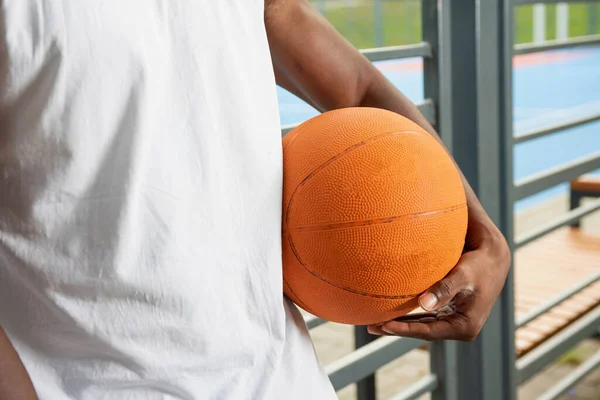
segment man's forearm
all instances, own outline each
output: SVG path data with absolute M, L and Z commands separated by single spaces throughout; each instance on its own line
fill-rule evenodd
M 338 108 L 357 106 L 366 106 L 387 109 L 409 118 L 431 133 L 436 139 L 441 140 L 433 128 L 412 102 L 408 99 L 377 69 L 346 40 L 335 29 L 332 25 L 305 0 L 267 0 L 265 4 L 265 20 L 277 83 L 307 102 L 319 111 L 326 111 Z M 489 231 L 496 238 L 499 233 L 485 211 L 462 173 L 461 173 L 468 201 L 470 226 L 482 224 L 483 232 Z M 295 26 L 292 31 L 288 26 Z
M 0 326 L 0 400 L 33 400 L 37 398 L 33 385 L 27 372 L 17 353 L 2 328 Z

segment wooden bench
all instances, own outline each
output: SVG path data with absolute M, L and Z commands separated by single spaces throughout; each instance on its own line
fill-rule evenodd
M 515 310 L 517 321 L 562 293 L 594 275 L 600 271 L 600 234 L 587 232 L 577 225 L 559 229 L 515 251 Z M 600 305 L 600 280 L 564 301 L 520 328 L 516 332 L 515 344 L 518 357 L 523 356 L 585 314 Z M 570 183 L 571 209 L 578 208 L 583 197 L 600 197 L 600 177 L 584 176 Z

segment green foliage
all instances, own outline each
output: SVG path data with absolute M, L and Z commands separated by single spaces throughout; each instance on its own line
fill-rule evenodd
M 381 0 L 383 20 L 383 43 L 375 43 L 375 0 L 310 0 L 314 5 L 323 10 L 326 17 L 336 28 L 341 33 L 357 48 L 368 48 L 382 46 L 389 46 L 416 43 L 421 40 L 421 0 Z M 531 42 L 533 38 L 533 6 L 516 6 L 514 15 L 515 27 L 515 43 L 522 43 Z M 588 4 L 571 4 L 569 10 L 569 35 L 577 36 L 590 34 Z M 546 18 L 547 39 L 554 39 L 556 35 L 556 5 L 547 5 Z M 594 4 L 590 7 L 596 7 L 599 20 L 596 29 L 596 33 L 600 33 L 600 4 Z
M 558 363 L 561 364 L 579 365 L 585 360 L 586 356 L 583 350 L 579 348 L 576 348 L 569 351 L 564 354 L 558 359 Z

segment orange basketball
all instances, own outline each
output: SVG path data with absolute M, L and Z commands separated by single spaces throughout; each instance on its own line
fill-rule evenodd
M 283 138 L 284 185 L 283 198 L 283 261 L 284 293 L 299 306 L 312 314 L 330 321 L 354 325 L 364 325 L 388 321 L 418 308 L 417 296 L 444 277 L 456 264 L 462 254 L 467 225 L 466 197 L 458 171 L 445 149 L 429 133 L 413 122 L 393 112 L 372 108 L 347 108 L 324 113 L 302 124 Z

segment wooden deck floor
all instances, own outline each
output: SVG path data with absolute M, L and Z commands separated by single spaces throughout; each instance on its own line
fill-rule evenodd
M 566 227 L 552 233 L 518 250 L 515 255 L 515 308 L 517 320 L 594 274 L 600 270 L 600 234 L 574 228 Z M 600 282 L 596 282 L 578 294 L 570 298 L 518 330 L 516 334 L 516 348 L 518 356 L 524 355 L 541 342 L 559 331 L 594 307 L 600 304 Z

